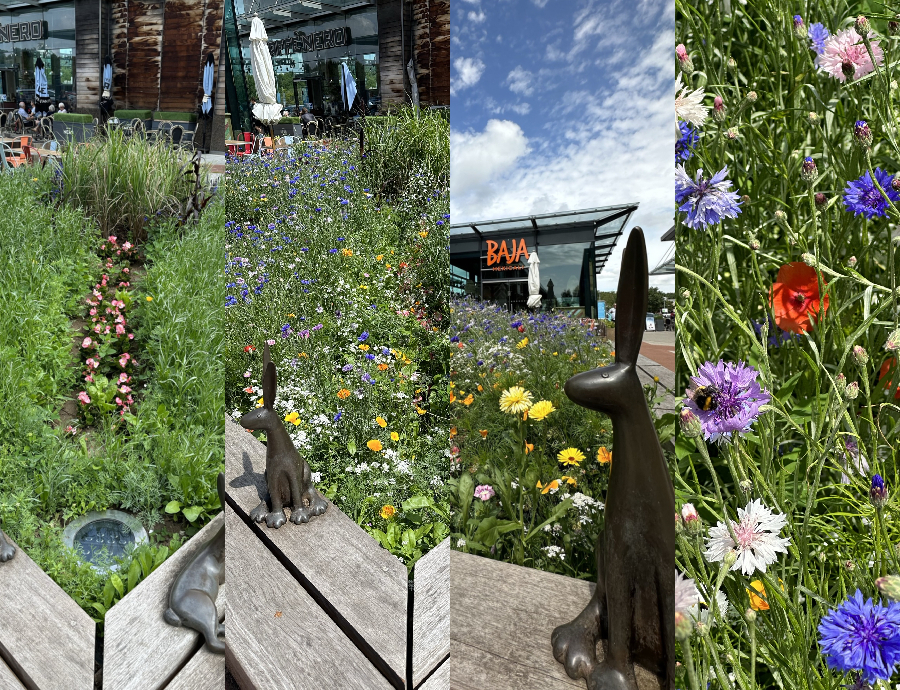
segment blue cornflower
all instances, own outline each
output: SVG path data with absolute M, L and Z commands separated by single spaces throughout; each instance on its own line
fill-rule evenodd
M 703 180 L 702 169 L 698 169 L 695 180 L 691 180 L 682 165 L 676 165 L 676 176 L 675 187 L 678 210 L 687 214 L 684 221 L 687 226 L 694 229 L 704 229 L 708 226 L 720 223 L 723 218 L 736 218 L 741 211 L 736 192 L 729 191 L 732 182 L 726 179 L 727 165 L 709 180 Z
M 374 355 L 370 353 L 368 354 L 366 354 L 366 359 L 372 361 L 370 360 L 375 360 L 375 355 Z
M 886 216 L 888 204 L 884 197 L 875 185 L 869 172 L 867 170 L 861 177 L 854 181 L 850 181 L 844 191 L 844 204 L 848 211 L 852 211 L 856 215 L 863 215 L 869 219 Z M 900 202 L 900 194 L 892 188 L 893 176 L 877 166 L 874 171 L 876 179 L 891 201 L 895 203 Z
M 369 334 L 368 331 L 364 331 L 359 337 L 358 335 L 358 340 L 360 343 L 364 342 L 369 338 Z
M 353 370 L 353 365 L 351 364 L 346 364 L 342 369 L 343 372 L 349 372 Z
M 342 416 L 342 412 L 340 411 L 339 410 L 335 416 L 334 416 L 333 420 L 334 422 L 338 422 L 341 418 Z
M 332 254 L 338 253 L 336 252 L 339 251 L 335 248 L 331 248 L 333 249 L 329 249 L 329 253 Z
M 675 157 L 676 163 L 687 161 L 693 156 L 693 149 L 699 139 L 698 132 L 687 123 L 683 121 L 678 121 L 678 127 L 681 135 L 676 143 L 675 152 Z
M 858 588 L 855 595 L 845 601 L 836 609 L 828 612 L 822 619 L 818 627 L 821 647 L 829 668 L 845 671 L 859 670 L 866 681 L 872 683 L 878 680 L 889 680 L 895 667 L 900 661 L 900 603 L 874 604 L 871 598 L 865 601 L 861 592 Z
M 390 351 L 387 347 L 383 347 L 381 351 L 382 355 L 387 356 L 389 353 L 390 355 Z
M 689 377 L 694 390 L 707 387 L 712 392 L 715 404 L 713 409 L 702 410 L 690 396 L 683 404 L 699 417 L 705 438 L 719 443 L 730 441 L 735 434 L 747 432 L 760 414 L 760 407 L 771 400 L 770 394 L 762 388 L 756 379 L 759 373 L 755 368 L 740 361 L 736 364 L 719 360 L 718 363 L 706 362 L 699 368 L 697 376 Z
M 453 336 L 450 338 L 450 342 L 452 343 L 456 343 L 460 340 L 458 336 Z
M 810 25 L 808 32 L 808 36 L 811 42 L 811 46 L 818 54 L 822 54 L 826 40 L 830 37 L 830 33 L 826 27 L 821 23 L 818 22 Z

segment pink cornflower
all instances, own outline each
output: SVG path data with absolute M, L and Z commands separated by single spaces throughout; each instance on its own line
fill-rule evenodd
M 483 501 L 487 501 L 495 495 L 494 489 L 489 485 L 480 485 L 475 488 L 474 495 L 475 498 L 478 498 Z
M 852 79 L 857 80 L 873 71 L 874 66 L 860 35 L 852 27 L 843 31 L 838 32 L 826 40 L 822 52 L 815 59 L 815 65 L 843 83 L 847 80 L 842 68 L 845 62 L 850 63 L 855 69 Z M 872 52 L 878 65 L 883 64 L 883 52 L 877 41 L 871 38 L 875 33 L 870 34 Z
M 89 337 L 85 337 L 82 343 L 82 348 L 89 348 L 93 344 L 93 340 Z
M 81 403 L 86 405 L 91 403 L 91 399 L 85 391 L 79 392 L 77 397 Z
M 774 514 L 757 499 L 743 508 L 738 508 L 738 522 L 730 521 L 737 543 L 733 540 L 725 523 L 720 521 L 715 527 L 710 528 L 704 555 L 709 562 L 722 562 L 728 553 L 734 553 L 736 559 L 730 569 L 734 570 L 741 569 L 744 575 L 749 576 L 758 570 L 765 573 L 767 566 L 775 562 L 777 553 L 787 553 L 788 538 L 781 538 L 777 535 L 787 522 L 786 515 Z

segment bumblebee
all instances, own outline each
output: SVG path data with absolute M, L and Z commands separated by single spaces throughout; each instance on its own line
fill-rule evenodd
M 702 386 L 692 391 L 687 391 L 692 401 L 693 400 L 700 410 L 705 411 L 711 411 L 716 409 L 717 405 L 716 397 L 720 391 L 716 386 Z

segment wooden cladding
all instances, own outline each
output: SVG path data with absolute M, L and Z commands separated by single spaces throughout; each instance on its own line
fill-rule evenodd
M 195 111 L 202 100 L 202 80 L 204 60 L 210 51 L 219 62 L 224 7 L 223 0 L 112 0 L 112 50 L 114 62 L 114 96 L 118 108 L 170 111 Z
M 450 0 L 413 0 L 414 42 L 414 51 L 417 80 L 421 104 L 440 105 L 450 105 Z

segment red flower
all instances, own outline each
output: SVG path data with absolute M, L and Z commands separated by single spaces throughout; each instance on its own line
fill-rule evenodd
M 244 347 L 244 352 L 249 352 L 254 351 L 257 349 L 252 345 L 248 345 Z
M 889 373 L 893 364 L 894 371 L 892 377 L 896 382 L 897 387 L 894 396 L 895 399 L 900 399 L 900 377 L 897 376 L 900 371 L 900 359 L 894 359 L 888 358 L 882 365 L 879 372 L 879 385 L 883 387 L 887 390 L 894 386 L 893 382 L 885 380 Z
M 782 266 L 771 289 L 770 300 L 774 311 L 775 323 L 780 329 L 796 333 L 809 331 L 811 324 L 810 313 L 820 320 L 828 310 L 829 298 L 826 293 L 820 316 L 820 297 L 817 273 L 813 268 L 801 262 L 794 262 Z

